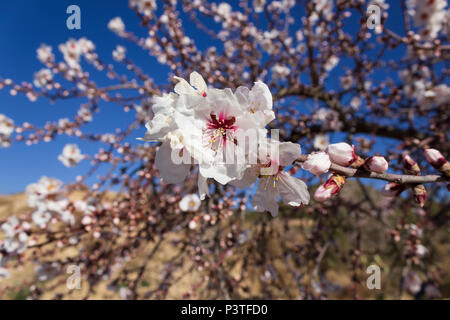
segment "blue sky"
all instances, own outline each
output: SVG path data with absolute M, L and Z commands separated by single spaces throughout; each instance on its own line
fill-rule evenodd
M 71 37 L 75 38 L 86 37 L 95 43 L 99 54 L 103 61 L 109 63 L 113 62 L 111 52 L 118 43 L 127 46 L 128 54 L 143 70 L 157 81 L 167 83 L 169 69 L 160 65 L 142 49 L 119 38 L 107 29 L 107 25 L 111 18 L 121 16 L 128 29 L 145 37 L 145 30 L 139 27 L 139 22 L 133 11 L 128 8 L 128 1 L 86 0 L 69 1 L 63 0 L 43 0 L 37 1 L 17 0 L 2 2 L 0 14 L 0 36 L 3 44 L 0 50 L 0 78 L 10 78 L 19 83 L 23 81 L 32 82 L 33 73 L 43 67 L 36 58 L 36 50 L 42 42 L 51 45 L 59 61 L 61 58 L 56 46 Z M 0 194 L 21 192 L 28 184 L 36 181 L 43 175 L 56 177 L 66 182 L 73 181 L 76 176 L 85 173 L 89 168 L 89 161 L 85 160 L 77 168 L 66 168 L 56 158 L 66 143 L 79 143 L 83 153 L 92 154 L 98 149 L 99 144 L 81 142 L 77 139 L 59 135 L 55 140 L 49 143 L 41 143 L 28 147 L 21 143 L 15 143 L 9 148 L 0 150 Z M 57 101 L 53 106 L 45 98 L 32 103 L 22 95 L 11 97 L 8 90 L 0 90 L 0 113 L 5 114 L 20 124 L 26 121 L 42 127 L 46 121 L 74 116 L 83 100 Z M 101 111 L 94 122 L 86 126 L 88 131 L 101 133 L 112 132 L 116 127 L 123 128 L 134 118 L 132 114 L 124 115 L 117 105 L 108 105 L 100 104 Z M 73 3 L 81 7 L 81 30 L 68 30 L 66 26 L 66 8 Z M 394 31 L 400 28 L 398 16 L 398 4 L 396 0 L 391 6 L 389 23 Z M 197 31 L 194 24 L 185 24 L 188 33 L 197 40 L 200 48 L 212 45 L 206 40 L 194 37 Z M 92 73 L 92 78 L 103 85 L 112 83 L 102 74 L 98 74 L 83 63 L 83 68 Z M 391 143 L 384 141 L 379 149 L 386 148 Z M 136 133 L 129 141 L 138 144 L 133 138 L 140 134 Z M 336 83 L 336 78 L 331 84 Z
M 43 67 L 36 58 L 36 50 L 42 42 L 50 45 L 60 61 L 61 58 L 56 46 L 71 37 L 78 38 L 85 36 L 93 41 L 97 46 L 97 51 L 104 61 L 108 63 L 113 62 L 111 52 L 117 44 L 125 44 L 129 53 L 142 68 L 151 74 L 155 80 L 167 82 L 167 70 L 156 63 L 147 53 L 119 38 L 107 29 L 107 24 L 112 17 L 121 16 L 129 29 L 143 33 L 133 11 L 128 8 L 127 1 L 108 1 L 104 0 L 88 1 L 43 0 L 37 1 L 22 0 L 2 3 L 0 17 L 0 36 L 3 44 L 0 53 L 0 77 L 12 79 L 19 83 L 23 81 L 32 82 L 33 73 Z M 65 181 L 72 181 L 77 175 L 85 173 L 89 167 L 89 161 L 85 160 L 77 168 L 66 168 L 56 158 L 66 143 L 78 143 L 84 153 L 93 154 L 100 145 L 81 142 L 77 139 L 59 135 L 56 140 L 49 143 L 41 143 L 28 147 L 21 143 L 15 143 L 9 148 L 0 150 L 0 194 L 20 192 L 29 184 L 37 180 L 43 175 L 53 176 Z M 29 122 L 41 127 L 47 121 L 75 115 L 82 100 L 58 101 L 52 105 L 44 98 L 32 103 L 22 95 L 11 97 L 8 90 L 0 90 L 0 113 L 6 114 L 17 123 Z M 86 126 L 90 132 L 104 133 L 113 131 L 116 127 L 123 128 L 133 119 L 132 113 L 124 117 L 124 113 L 116 106 L 101 105 L 101 112 L 93 123 Z M 73 3 L 81 7 L 81 30 L 68 30 L 66 26 L 66 8 Z M 108 85 L 108 79 L 103 75 L 93 75 L 93 79 Z

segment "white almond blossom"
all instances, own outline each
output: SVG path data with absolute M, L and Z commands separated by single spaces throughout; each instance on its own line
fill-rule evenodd
M 124 60 L 126 56 L 126 49 L 122 46 L 118 45 L 112 53 L 112 54 L 114 60 L 119 62 Z
M 14 121 L 3 114 L 0 114 L 0 147 L 9 147 L 11 142 L 10 143 L 10 138 L 12 134 L 14 131 Z
M 166 183 L 177 183 L 183 181 L 189 171 L 191 157 L 200 165 L 199 184 L 203 188 L 201 194 L 208 194 L 204 179 L 211 178 L 222 184 L 241 177 L 246 167 L 245 160 L 246 154 L 250 151 L 238 140 L 246 135 L 249 130 L 256 132 L 264 129 L 269 122 L 275 118 L 272 109 L 272 96 L 267 86 L 260 81 L 256 82 L 252 89 L 241 87 L 234 93 L 229 89 L 207 89 L 206 83 L 198 73 L 194 72 L 190 75 L 190 84 L 186 81 L 177 77 L 178 83 L 175 87 L 176 94 L 171 93 L 155 98 L 153 107 L 154 117 L 146 126 L 147 130 L 144 140 L 162 142 L 155 159 L 155 165 Z M 230 164 L 225 163 L 225 152 L 231 152 L 235 156 L 245 161 L 234 161 Z
M 266 4 L 266 0 L 253 0 L 253 5 L 255 12 L 259 12 L 257 13 L 263 12 L 265 4 Z
M 125 30 L 125 25 L 120 17 L 116 17 L 112 19 L 111 19 L 108 24 L 108 29 L 118 34 L 122 34 Z
M 404 276 L 403 283 L 403 288 L 410 292 L 411 294 L 415 295 L 420 292 L 422 285 L 423 282 L 419 275 L 415 272 L 414 271 L 410 271 Z
M 61 193 L 63 184 L 60 180 L 53 178 L 44 176 L 39 179 L 39 182 L 28 185 L 26 189 L 26 193 L 28 197 L 35 198 L 30 202 L 29 200 L 29 205 L 34 207 L 36 204 L 35 200 L 42 200 L 48 197 L 56 197 Z
M 285 79 L 291 72 L 289 68 L 285 66 L 279 64 L 275 64 L 271 69 L 274 79 Z
M 268 210 L 275 216 L 278 212 L 277 200 L 280 195 L 283 201 L 292 206 L 298 206 L 309 203 L 309 194 L 305 183 L 283 171 L 284 167 L 292 164 L 301 154 L 300 146 L 292 143 L 280 143 L 274 140 L 267 142 L 267 124 L 274 119 L 272 96 L 268 87 L 260 81 L 255 82 L 253 88 L 240 87 L 234 92 L 230 89 L 222 89 L 208 88 L 202 77 L 194 71 L 190 77 L 190 83 L 178 77 L 175 92 L 158 97 L 154 97 L 152 109 L 154 116 L 146 125 L 147 131 L 143 140 L 161 142 L 155 158 L 155 165 L 165 183 L 178 183 L 184 180 L 191 168 L 192 161 L 199 166 L 198 188 L 201 200 L 209 193 L 207 179 L 211 178 L 222 184 L 231 183 L 240 187 L 244 187 L 254 182 L 260 176 L 258 191 L 253 198 L 253 205 L 256 211 Z M 180 206 L 183 211 L 189 208 L 187 200 L 182 200 Z M 233 161 L 227 162 L 230 153 Z M 256 143 L 247 143 L 247 138 Z M 272 187 L 267 189 L 268 181 Z
M 189 211 L 193 212 L 198 210 L 201 204 L 201 201 L 198 195 L 196 194 L 190 194 L 185 196 L 184 196 L 182 200 L 179 203 L 180 209 L 183 211 Z
M 48 61 L 53 61 L 54 57 L 54 56 L 52 52 L 52 47 L 42 44 L 37 50 L 37 57 L 40 62 L 45 63 L 50 62 Z
M 252 205 L 254 210 L 258 212 L 268 211 L 274 216 L 278 216 L 278 204 L 277 202 L 280 195 L 283 202 L 291 206 L 297 207 L 301 205 L 305 205 L 309 203 L 310 197 L 306 184 L 301 180 L 292 176 L 283 170 L 283 168 L 292 164 L 301 154 L 301 149 L 300 145 L 289 142 L 270 141 L 269 143 L 271 152 L 266 154 L 265 159 L 261 159 L 263 164 L 258 165 L 247 169 L 243 178 L 238 180 L 230 182 L 237 187 L 243 188 L 255 182 L 259 178 L 257 190 L 252 199 Z M 266 150 L 270 149 L 266 146 Z M 276 150 L 275 154 L 272 150 Z
M 322 151 L 326 149 L 329 144 L 329 139 L 328 135 L 324 134 L 318 134 L 314 137 L 314 141 L 313 145 L 315 149 L 320 150 Z
M 75 166 L 81 161 L 85 158 L 85 155 L 81 154 L 81 150 L 79 149 L 78 145 L 74 144 L 66 144 L 63 149 L 62 154 L 58 155 L 58 160 L 62 162 L 66 167 L 71 167 Z
M 333 55 L 325 62 L 324 67 L 326 71 L 331 71 L 339 62 L 339 58 L 337 56 Z
M 129 0 L 129 3 L 130 7 L 137 8 L 137 9 L 140 13 L 144 15 L 149 16 L 157 9 L 157 5 L 155 0 Z
M 251 95 L 246 96 L 246 90 L 238 88 L 235 95 L 230 89 L 219 90 L 210 88 L 206 97 L 198 97 L 190 95 L 181 95 L 178 104 L 182 104 L 174 114 L 174 120 L 180 131 L 185 148 L 193 158 L 199 162 L 201 176 L 212 178 L 222 184 L 241 177 L 246 166 L 244 161 L 235 161 L 231 164 L 227 164 L 226 158 L 230 154 L 238 159 L 244 159 L 247 152 L 245 143 L 239 143 L 239 139 L 249 134 L 255 134 L 266 126 L 271 119 L 268 110 L 272 108 L 272 101 L 265 99 L 257 100 Z M 259 90 L 266 90 L 255 83 L 254 89 Z M 271 96 L 268 90 L 266 97 Z
M 33 82 L 36 87 L 43 87 L 49 83 L 53 80 L 53 75 L 50 69 L 48 69 L 44 68 L 46 69 L 41 69 L 41 70 L 34 74 L 34 82 Z
M 51 219 L 56 217 L 65 224 L 73 224 L 75 220 L 73 214 L 68 208 L 70 202 L 63 194 L 63 182 L 54 178 L 49 178 L 44 176 L 36 183 L 30 184 L 26 189 L 26 193 L 28 197 L 28 205 L 33 208 L 32 219 L 34 224 L 41 228 L 47 227 Z
M 436 38 L 439 32 L 442 28 L 448 14 L 446 9 L 447 5 L 447 0 L 436 0 L 432 1 L 428 0 L 408 0 L 407 3 L 410 15 L 413 15 L 414 26 L 421 28 L 420 32 L 422 36 L 426 39 L 432 39 Z
M 81 53 L 82 53 L 80 44 L 76 40 L 71 38 L 64 44 L 60 44 L 58 48 L 61 52 L 63 54 L 64 58 L 65 61 L 70 68 L 77 69 L 79 68 L 79 61 Z
M 27 247 L 28 238 L 28 234 L 25 232 L 23 227 L 19 221 L 16 217 L 12 216 L 5 222 L 0 226 L 5 235 L 5 239 L 3 240 L 2 247 L 6 252 L 11 253 L 20 253 L 24 251 Z
M 429 106 L 430 102 L 432 102 L 439 106 L 449 102 L 450 100 L 450 87 L 445 84 L 441 84 L 431 89 L 427 90 L 424 92 L 422 97 L 420 97 L 419 102 L 420 104 L 425 106 Z
M 225 2 L 221 2 L 217 7 L 217 14 L 219 15 L 214 17 L 214 18 L 216 22 L 220 22 L 221 20 L 219 17 L 219 16 L 224 20 L 223 23 L 226 28 L 227 25 L 229 24 L 227 24 L 231 17 L 232 12 L 232 8 L 231 5 Z
M 89 109 L 85 108 L 80 108 L 77 114 L 84 122 L 91 122 L 93 120 L 93 116 L 91 111 Z

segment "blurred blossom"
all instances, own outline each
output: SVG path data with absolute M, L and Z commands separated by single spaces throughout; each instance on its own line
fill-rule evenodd
M 54 57 L 53 53 L 52 52 L 52 47 L 42 44 L 37 50 L 37 57 L 40 62 L 45 63 L 52 61 L 53 61 Z
M 419 293 L 421 289 L 422 285 L 422 281 L 418 274 L 413 271 L 409 271 L 406 275 L 403 280 L 403 288 L 410 292 L 411 294 L 415 295 Z
M 78 42 L 74 39 L 70 39 L 64 44 L 60 44 L 58 48 L 61 52 L 63 54 L 65 62 L 67 63 L 70 68 L 77 69 L 79 68 L 79 61 L 81 53 L 81 48 Z
M 180 209 L 183 211 L 189 211 L 193 212 L 198 210 L 201 204 L 201 201 L 198 195 L 196 194 L 190 194 L 185 196 L 184 196 L 182 200 L 179 203 Z
M 447 0 L 436 0 L 432 1 L 426 0 L 408 0 L 407 3 L 410 15 L 414 16 L 413 17 L 414 25 L 420 28 L 420 35 L 426 39 L 432 39 L 436 38 L 439 32 L 442 28 L 448 13 L 445 9 L 447 6 Z
M 329 138 L 327 134 L 317 134 L 314 138 L 314 148 L 318 150 L 324 150 L 328 147 L 329 143 Z
M 266 0 L 253 0 L 253 7 L 255 11 L 256 12 L 260 13 L 261 12 L 264 10 L 264 7 L 266 3 Z
M 330 71 L 338 64 L 339 60 L 339 58 L 337 56 L 333 55 L 328 59 L 324 65 L 324 67 L 326 71 Z
M 41 70 L 34 74 L 34 82 L 33 82 L 36 87 L 43 87 L 52 81 L 53 77 L 51 70 L 47 69 L 41 69 Z
M 58 160 L 59 160 L 67 167 L 71 167 L 76 166 L 79 162 L 85 158 L 85 155 L 82 155 L 78 145 L 74 144 L 68 144 L 64 146 L 64 147 L 61 155 L 58 156 Z
M 125 26 L 121 18 L 120 17 L 116 17 L 109 21 L 108 25 L 108 29 L 118 34 L 120 34 L 124 32 L 125 30 Z
M 0 114 L 0 147 L 9 147 L 10 145 L 10 139 L 11 135 L 14 131 L 14 121 L 3 114 Z
M 124 60 L 126 56 L 126 49 L 122 46 L 118 45 L 112 53 L 112 54 L 114 60 L 119 62 Z
M 275 79 L 283 79 L 287 78 L 290 73 L 290 69 L 287 67 L 279 64 L 272 66 L 271 70 Z
M 28 238 L 28 234 L 24 231 L 23 227 L 17 218 L 11 215 L 8 220 L 1 225 L 1 229 L 4 233 L 5 237 L 1 245 L 2 249 L 9 253 L 20 253 L 24 251 L 27 247 Z

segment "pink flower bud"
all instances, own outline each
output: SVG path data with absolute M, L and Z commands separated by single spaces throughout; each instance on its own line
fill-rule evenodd
M 323 184 L 316 189 L 314 196 L 314 199 L 319 202 L 323 202 L 331 198 L 332 196 L 332 189 L 330 188 L 325 188 Z
M 371 171 L 379 173 L 384 173 L 388 168 L 388 163 L 385 159 L 384 157 L 378 156 L 373 156 L 366 159 L 364 164 L 366 168 L 370 171 Z
M 434 168 L 439 169 L 447 162 L 443 155 L 442 156 L 441 152 L 435 149 L 425 149 L 424 153 L 427 160 Z
M 413 189 L 413 191 L 414 197 L 419 206 L 422 207 L 424 206 L 426 199 L 426 190 L 424 186 L 422 185 L 416 185 Z
M 402 162 L 403 166 L 408 173 L 415 175 L 420 175 L 420 169 L 418 165 L 415 160 L 410 157 L 407 153 L 403 153 L 402 158 Z
M 315 200 L 319 202 L 322 202 L 329 199 L 333 196 L 340 192 L 346 181 L 345 177 L 338 175 L 333 175 L 325 184 L 319 187 L 316 191 L 314 195 Z
M 348 166 L 350 165 L 358 159 L 358 156 L 356 155 L 354 146 L 350 146 L 349 144 L 345 143 L 341 142 L 343 143 L 338 143 L 329 145 L 327 149 L 327 152 L 332 162 L 342 166 Z
M 317 176 L 322 174 L 328 172 L 329 169 L 331 165 L 331 162 L 328 155 L 324 152 L 320 152 L 316 153 L 309 154 L 306 161 L 302 163 L 302 168 L 308 171 Z
M 392 182 L 390 182 L 385 185 L 381 192 L 382 194 L 383 195 L 387 197 L 393 197 L 397 196 L 406 189 L 404 185 Z

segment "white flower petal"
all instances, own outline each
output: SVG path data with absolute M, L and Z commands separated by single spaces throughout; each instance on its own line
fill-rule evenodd
M 206 196 L 210 197 L 209 187 L 208 186 L 207 182 L 207 178 L 203 177 L 199 172 L 198 177 L 198 188 L 201 200 L 204 200 Z
M 186 177 L 189 172 L 190 168 L 190 164 L 175 164 L 172 159 L 172 149 L 170 146 L 170 142 L 164 142 L 159 148 L 156 154 L 155 159 L 155 166 L 159 172 L 164 183 L 170 184 L 174 184 L 182 182 Z
M 278 206 L 277 201 L 279 196 L 278 189 L 273 187 L 273 181 L 266 181 L 266 179 L 272 179 L 272 177 L 260 179 L 257 190 L 252 199 L 252 205 L 254 209 L 259 212 L 269 211 L 272 215 L 274 217 L 278 215 Z
M 203 78 L 198 72 L 195 71 L 190 74 L 190 83 L 193 87 L 197 89 L 201 95 L 207 91 L 207 86 Z
M 279 144 L 279 164 L 282 166 L 286 166 L 290 165 L 297 159 L 298 159 L 301 154 L 301 148 L 299 144 L 291 143 L 293 142 L 283 142 Z
M 174 90 L 177 94 L 182 95 L 186 94 L 187 95 L 194 95 L 196 94 L 196 90 L 185 80 L 179 77 L 175 76 L 174 78 L 179 81 L 176 85 L 175 84 Z
M 302 204 L 308 204 L 310 200 L 310 195 L 307 188 L 306 184 L 301 180 L 291 176 L 285 172 L 282 172 L 280 175 L 277 186 L 279 190 L 283 202 L 291 206 L 299 206 Z

